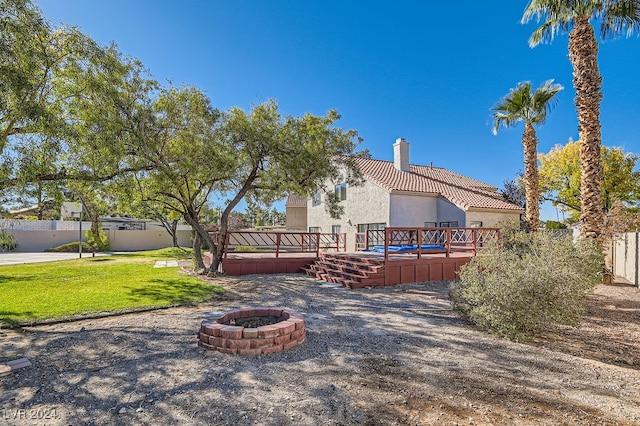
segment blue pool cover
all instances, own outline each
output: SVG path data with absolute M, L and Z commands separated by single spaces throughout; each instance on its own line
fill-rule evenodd
M 388 245 L 388 252 L 392 253 L 413 252 L 418 250 L 418 245 Z M 421 250 L 444 250 L 444 245 L 421 245 Z M 364 250 L 364 251 L 380 253 L 384 253 L 385 248 L 384 245 L 378 245 L 370 249 Z

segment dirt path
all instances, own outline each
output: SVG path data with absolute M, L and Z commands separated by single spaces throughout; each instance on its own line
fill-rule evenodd
M 20 331 L 0 330 L 0 360 L 28 357 L 34 366 L 0 377 L 0 424 L 17 425 L 177 425 L 262 424 L 266 425 L 371 424 L 533 424 L 628 425 L 640 423 L 640 296 L 635 288 L 601 287 L 593 297 L 582 327 L 563 330 L 529 345 L 517 344 L 476 331 L 449 309 L 446 282 L 414 284 L 378 289 L 352 291 L 320 283 L 298 274 L 220 280 L 228 290 L 224 296 L 206 305 L 36 327 Z M 290 351 L 258 357 L 245 357 L 205 351 L 195 346 L 195 336 L 204 313 L 255 305 L 284 306 L 304 314 L 308 340 Z

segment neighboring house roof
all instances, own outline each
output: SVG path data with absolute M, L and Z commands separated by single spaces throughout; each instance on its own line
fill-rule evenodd
M 286 207 L 306 207 L 307 205 L 307 201 L 306 197 L 296 194 L 290 194 L 287 199 L 285 206 Z
M 511 211 L 523 211 L 521 207 L 506 201 L 496 192 L 497 188 L 476 180 L 442 168 L 430 166 L 410 165 L 410 172 L 402 171 L 395 168 L 393 162 L 380 160 L 359 158 L 354 160 L 366 178 L 390 192 L 410 192 L 439 195 L 451 202 L 466 210 L 471 208 L 492 209 Z

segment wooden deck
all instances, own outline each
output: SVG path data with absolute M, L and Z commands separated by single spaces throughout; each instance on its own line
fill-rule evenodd
M 294 273 L 303 272 L 312 277 L 353 288 L 394 285 L 406 283 L 457 279 L 461 267 L 472 259 L 489 242 L 497 244 L 499 233 L 495 228 L 458 228 L 442 229 L 422 228 L 387 228 L 384 232 L 384 253 L 360 251 L 347 253 L 343 236 L 312 233 L 287 233 L 283 235 L 261 233 L 258 237 L 247 231 L 237 235 L 229 232 L 225 241 L 237 241 L 235 245 L 241 247 L 249 241 L 254 242 L 269 240 L 263 247 L 271 247 L 257 252 L 227 251 L 222 261 L 222 271 L 228 275 L 235 276 L 255 274 Z M 417 244 L 417 250 L 407 253 L 390 253 L 389 246 L 399 244 Z M 441 245 L 441 249 L 429 250 L 421 248 L 424 243 L 434 244 L 426 238 L 439 238 L 435 243 Z M 324 238 L 325 244 L 334 244 L 334 247 L 321 247 Z M 232 249 L 233 245 L 227 244 L 227 249 Z

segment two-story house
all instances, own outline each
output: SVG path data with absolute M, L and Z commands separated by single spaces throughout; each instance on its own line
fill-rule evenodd
M 451 171 L 431 165 L 415 165 L 409 163 L 409 142 L 399 137 L 394 145 L 394 162 L 371 159 L 358 159 L 357 163 L 364 176 L 364 185 L 350 187 L 343 183 L 336 184 L 335 190 L 344 208 L 344 215 L 339 219 L 334 219 L 326 212 L 321 192 L 306 201 L 306 227 L 309 232 L 338 233 L 347 233 L 347 248 L 355 248 L 355 233 L 374 229 L 382 229 L 386 227 L 491 227 L 504 220 L 518 220 L 523 212 L 522 208 L 506 201 L 497 193 L 497 188 L 487 184 Z M 300 200 L 296 199 L 288 205 L 296 209 L 296 217 L 300 217 Z M 287 216 L 294 213 L 287 206 Z

